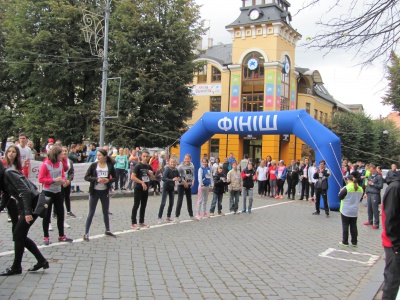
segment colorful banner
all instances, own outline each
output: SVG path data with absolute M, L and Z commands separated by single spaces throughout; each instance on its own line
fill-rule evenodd
M 90 184 L 89 182 L 84 180 L 84 176 L 86 175 L 87 170 L 91 164 L 92 163 L 81 163 L 77 164 L 74 164 L 74 178 L 72 182 L 72 185 L 87 186 Z M 34 160 L 31 160 L 30 165 L 31 169 L 29 178 L 34 184 L 39 185 L 38 178 L 39 169 L 43 162 Z
M 232 81 L 231 94 L 231 108 L 238 108 L 239 106 L 239 100 L 240 82 L 240 74 L 232 74 L 231 83 Z
M 276 96 L 276 106 L 275 108 L 276 110 L 280 110 L 281 102 L 281 84 L 282 74 L 283 73 L 279 72 L 277 74 L 277 82 L 276 87 L 277 91 Z
M 296 98 L 295 94 L 296 96 L 295 84 L 294 80 L 292 77 L 291 88 L 291 110 L 295 110 L 296 108 Z
M 195 85 L 192 90 L 194 96 L 198 96 L 217 95 L 221 95 L 222 91 L 221 84 L 208 84 L 206 85 Z
M 267 72 L 266 75 L 265 97 L 265 107 L 272 108 L 274 107 L 274 93 L 275 87 L 274 76 L 275 78 L 274 72 Z

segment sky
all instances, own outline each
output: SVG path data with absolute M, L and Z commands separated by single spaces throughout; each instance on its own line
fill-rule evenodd
M 356 66 L 359 61 L 354 52 L 337 50 L 330 54 L 308 50 L 300 45 L 307 37 L 311 37 L 316 34 L 317 30 L 322 30 L 314 24 L 322 17 L 329 18 L 333 17 L 340 12 L 341 7 L 328 13 L 329 8 L 319 5 L 295 15 L 303 5 L 303 0 L 288 0 L 291 4 L 290 11 L 293 17 L 291 24 L 293 28 L 302 35 L 302 39 L 297 43 L 296 52 L 296 67 L 300 67 L 318 70 L 321 74 L 325 86 L 331 95 L 337 100 L 345 104 L 362 104 L 367 115 L 369 115 L 373 118 L 385 117 L 392 111 L 390 106 L 384 106 L 381 102 L 386 90 L 388 83 L 385 77 L 385 65 L 381 62 L 376 62 L 374 66 L 364 69 L 359 66 Z M 225 26 L 233 22 L 240 14 L 241 0 L 195 0 L 197 4 L 202 5 L 201 10 L 201 16 L 205 21 L 205 27 L 210 26 L 210 31 L 203 37 L 203 47 L 207 47 L 207 39 L 209 35 L 213 40 L 214 45 L 221 43 L 227 44 L 232 43 L 230 35 L 226 30 Z

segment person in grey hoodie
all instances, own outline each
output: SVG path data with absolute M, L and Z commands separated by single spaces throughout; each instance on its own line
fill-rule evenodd
M 370 175 L 367 182 L 367 186 L 365 190 L 365 194 L 363 197 L 364 199 L 367 198 L 368 212 L 368 221 L 363 224 L 367 226 L 372 225 L 372 229 L 379 229 L 379 206 L 381 203 L 381 197 L 380 193 L 383 186 L 383 179 L 381 175 L 376 171 L 376 165 L 370 164 Z
M 171 215 L 174 203 L 174 194 L 175 184 L 181 182 L 181 180 L 178 169 L 176 167 L 177 162 L 174 158 L 170 158 L 168 166 L 165 167 L 163 175 L 162 180 L 164 184 L 162 192 L 162 197 L 158 215 L 158 224 L 162 224 L 162 216 L 163 212 L 166 202 L 167 194 L 169 197 L 169 203 L 167 213 L 167 217 L 166 222 L 172 222 Z

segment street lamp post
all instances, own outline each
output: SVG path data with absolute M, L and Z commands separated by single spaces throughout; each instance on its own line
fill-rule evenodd
M 98 56 L 103 58 L 102 77 L 102 86 L 100 116 L 100 130 L 99 145 L 100 147 L 104 145 L 105 131 L 105 123 L 106 117 L 105 113 L 106 109 L 107 84 L 108 78 L 108 40 L 109 28 L 110 8 L 111 0 L 104 0 L 105 4 L 105 13 L 104 20 L 102 16 L 83 9 L 83 17 L 84 27 L 83 29 L 85 41 L 89 43 L 92 55 Z M 103 48 L 101 48 L 101 41 L 103 38 Z M 102 26 L 104 21 L 104 27 Z

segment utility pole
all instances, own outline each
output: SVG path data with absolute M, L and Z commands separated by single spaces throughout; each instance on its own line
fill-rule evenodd
M 102 147 L 105 142 L 105 123 L 106 117 L 105 113 L 106 109 L 107 84 L 108 78 L 108 42 L 109 28 L 110 8 L 111 0 L 104 0 L 105 6 L 105 13 L 104 17 L 86 10 L 83 10 L 83 17 L 84 27 L 83 29 L 85 41 L 89 43 L 92 55 L 102 57 L 103 61 L 102 74 L 102 78 L 100 118 L 100 129 L 99 146 Z M 103 39 L 103 48 L 101 48 L 101 42 Z

